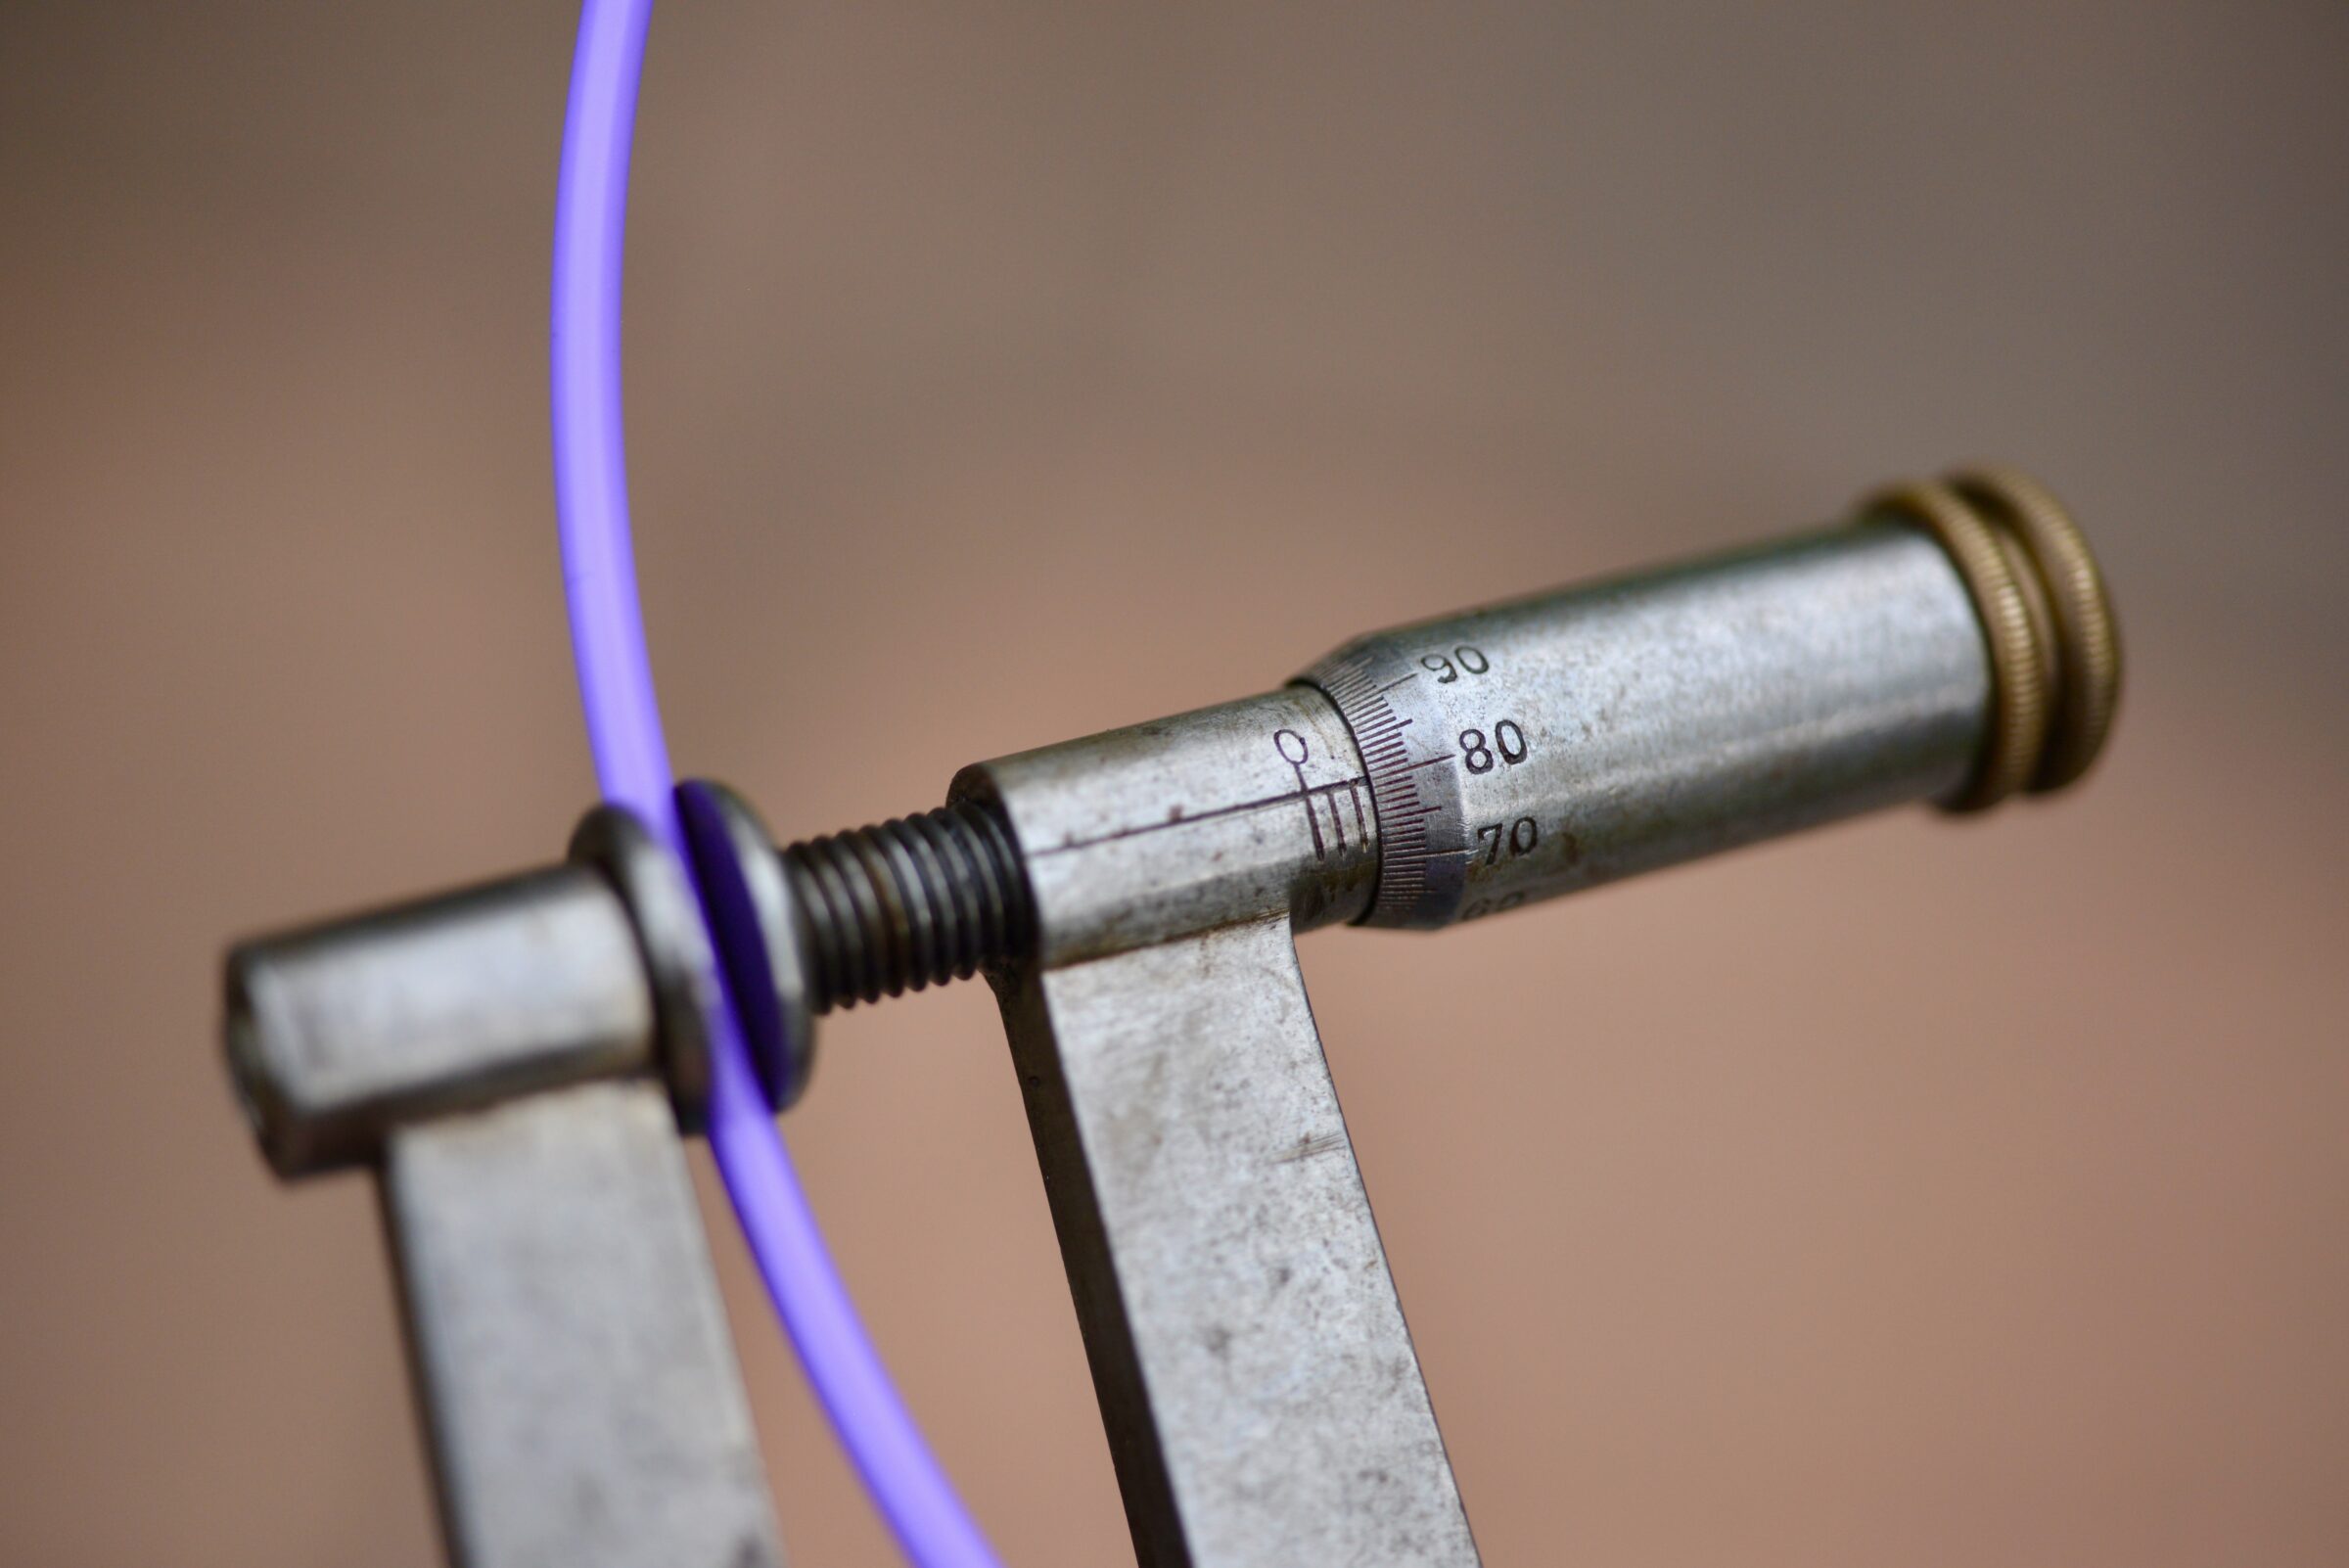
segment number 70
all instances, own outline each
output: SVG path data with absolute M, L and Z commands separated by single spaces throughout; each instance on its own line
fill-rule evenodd
M 1539 828 L 1534 818 L 1526 815 L 1505 826 L 1499 823 L 1487 824 L 1476 828 L 1476 838 L 1487 845 L 1484 862 L 1489 865 L 1498 862 L 1504 844 L 1511 857 L 1521 856 L 1531 852 L 1539 842 Z

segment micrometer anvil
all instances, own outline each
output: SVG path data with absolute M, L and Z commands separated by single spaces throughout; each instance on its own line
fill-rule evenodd
M 2023 476 L 1988 469 L 1876 494 L 1851 523 L 1724 557 L 1362 636 L 1274 692 L 966 767 L 942 809 L 775 850 L 747 806 L 715 786 L 685 785 L 679 803 L 714 921 L 714 950 L 680 871 L 623 812 L 591 812 L 565 866 L 242 945 L 229 959 L 228 1053 L 263 1147 L 280 1175 L 379 1164 L 452 1556 L 469 1565 L 777 1562 L 773 1514 L 674 1132 L 696 1123 L 708 1080 L 701 1018 L 723 972 L 777 1110 L 804 1086 L 818 1013 L 985 970 L 999 995 L 1139 1557 L 1148 1564 L 1473 1563 L 1477 1556 L 1339 1110 L 1293 950 L 1294 932 L 1342 923 L 1433 929 L 1871 808 L 1921 800 L 1969 810 L 2076 780 L 2109 733 L 2120 678 L 2114 623 L 2096 566 L 2062 509 Z

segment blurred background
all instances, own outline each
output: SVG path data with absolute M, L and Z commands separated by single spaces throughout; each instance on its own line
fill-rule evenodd
M 2349 1559 L 2349 836 L 2343 832 L 2349 571 L 2349 11 L 2336 4 L 1704 4 L 1612 6 L 665 6 L 653 25 L 630 230 L 629 411 L 647 613 L 679 764 L 735 782 L 794 838 L 936 804 L 959 763 L 1269 687 L 1357 629 L 1824 520 L 1872 483 L 1988 454 L 2032 466 L 2074 502 L 2116 588 L 2132 669 L 2115 746 L 2078 793 L 1962 824 L 1911 809 L 1429 939 L 1335 931 L 1303 945 L 1319 1019 L 1471 1517 L 1493 1564 L 2336 1564 Z M 561 1 L 356 7 L 7 2 L 0 25 L 0 967 L 11 1046 L 0 1059 L 0 1563 L 422 1565 L 438 1552 L 369 1181 L 274 1185 L 232 1107 L 214 1044 L 216 960 L 230 936 L 553 858 L 591 792 L 559 597 L 544 414 L 547 234 L 575 10 Z M 989 993 L 974 984 L 834 1019 L 790 1138 L 860 1301 L 912 1404 L 1011 1563 L 1131 1560 L 1018 1096 Z M 795 1561 L 882 1565 L 890 1547 L 809 1405 L 697 1149 L 714 1240 Z M 1501 1044 L 1463 1048 L 1453 1023 L 1470 1002 Z

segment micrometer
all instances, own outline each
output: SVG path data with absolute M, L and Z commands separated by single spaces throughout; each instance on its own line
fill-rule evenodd
M 378 1169 L 450 1556 L 470 1568 L 619 1564 L 735 1568 L 781 1561 L 779 1536 L 678 1141 L 701 1118 L 710 1071 L 702 1016 L 720 983 L 741 1007 L 767 1101 L 779 1112 L 805 1088 L 818 1015 L 984 972 L 998 995 L 1138 1557 L 1146 1565 L 1474 1564 L 1478 1556 L 1364 1191 L 1294 953 L 1296 933 L 1342 924 L 1435 930 L 1877 807 L 1921 801 L 1967 812 L 2076 781 L 2109 735 L 2120 683 L 2119 644 L 2101 576 L 2063 508 L 2023 475 L 1987 468 L 1875 493 L 1847 522 L 1736 553 L 1363 635 L 1265 694 L 965 767 L 940 808 L 777 849 L 747 804 L 715 785 L 682 785 L 679 805 L 715 921 L 706 929 L 680 869 L 624 811 L 591 811 L 563 865 L 242 945 L 228 956 L 225 1039 L 235 1082 L 267 1158 L 283 1177 L 360 1164 Z

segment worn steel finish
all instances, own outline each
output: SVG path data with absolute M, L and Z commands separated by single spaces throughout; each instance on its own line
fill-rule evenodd
M 503 1098 L 534 1087 L 643 1070 L 654 1058 L 655 1004 L 628 911 L 611 883 L 591 868 L 566 864 L 458 893 L 242 945 L 229 955 L 225 1031 L 232 1075 L 272 1167 L 285 1177 L 373 1160 L 389 1128 Z
M 1082 962 L 1030 970 L 1004 986 L 1005 1016 L 1140 1562 L 1195 1568 L 1287 1568 L 1302 1563 L 1465 1565 L 1478 1560 L 1317 1038 L 1286 918 L 1272 916 Z
M 967 768 L 953 792 L 1003 813 L 1034 899 L 1035 947 L 1005 964 L 998 985 L 1137 1545 L 1147 1562 L 1231 1565 L 1303 1561 L 1472 1562 L 1475 1554 L 1294 963 L 1291 930 L 1347 920 L 1432 928 L 1880 806 L 1951 795 L 1980 755 L 1992 693 L 1983 633 L 1963 580 L 1933 539 L 1907 528 L 1863 525 L 1644 576 L 1539 596 L 1357 639 L 1286 690 Z
M 1379 825 L 1354 745 L 1337 714 L 1317 692 L 1288 689 L 1017 755 L 968 768 L 955 780 L 954 795 L 991 801 L 1006 813 L 1033 895 L 1036 956 L 1048 966 L 1102 955 L 1279 912 L 1302 929 L 1356 918 L 1367 904 L 1377 874 Z
M 812 1013 L 987 970 L 1000 996 L 1137 1546 L 1144 1563 L 1220 1568 L 1311 1562 L 1472 1564 L 1477 1558 L 1296 967 L 1293 933 L 1344 921 L 1431 929 L 1870 808 L 1915 800 L 1967 808 L 2077 779 L 2107 738 L 2120 686 L 2117 633 L 2094 561 L 2054 500 L 2017 475 L 1979 469 L 1872 504 L 1860 524 L 1665 572 L 1519 600 L 1356 639 L 1284 690 L 965 768 L 944 809 L 795 846 L 769 861 L 747 808 L 705 789 L 694 851 L 712 876 L 777 1103 L 797 1092 Z M 240 950 L 231 959 L 229 1052 L 271 1161 L 290 1175 L 390 1152 L 385 1176 L 453 1549 L 468 1564 L 772 1561 L 774 1537 L 698 1229 L 649 1071 L 659 1068 L 690 1128 L 707 1067 L 698 1024 L 715 970 L 681 878 L 629 822 L 592 817 L 575 846 L 576 866 Z
M 1840 530 L 1643 578 L 1558 593 L 1359 639 L 1291 689 L 968 768 L 953 793 L 999 809 L 1016 842 L 1034 905 L 1034 948 L 1008 959 L 998 986 L 1138 1550 L 1151 1563 L 1474 1562 L 1469 1534 L 1294 962 L 1291 930 L 1347 920 L 1436 926 L 1885 804 L 1947 795 L 1965 778 L 1981 747 L 1990 688 L 1982 633 L 1964 585 L 1939 547 L 1913 530 L 1881 527 Z
M 682 865 L 631 812 L 609 804 L 590 809 L 576 827 L 567 852 L 570 861 L 596 867 L 619 891 L 636 939 L 641 969 L 653 997 L 659 1065 L 681 1126 L 699 1131 L 706 1113 L 711 1072 L 705 1020 L 723 1000 L 717 960 L 697 899 Z
M 451 1561 L 465 1568 L 768 1568 L 783 1560 L 755 1436 L 671 1110 L 657 1082 L 583 1084 L 392 1132 L 382 1181 Z
M 1646 576 L 1565 590 L 1373 634 L 1349 644 L 1301 677 L 1332 695 L 1361 744 L 1387 846 L 1371 924 L 1435 928 L 1884 806 L 1945 796 L 1962 784 L 1981 747 L 1991 691 L 1982 631 L 1964 583 L 1937 543 L 1911 529 L 1862 525 Z
M 1037 932 L 1034 958 L 999 979 L 999 991 L 1138 1552 L 1145 1563 L 1216 1568 L 1308 1562 L 1468 1564 L 1476 1555 L 1345 1129 L 1294 955 L 1291 924 L 1347 920 L 1366 906 L 1377 862 L 1376 823 L 1350 738 L 1319 693 L 1293 689 L 984 764 L 963 774 L 956 791 L 1001 809 L 1027 865 Z
M 748 1409 L 678 1138 L 679 1118 L 697 1111 L 707 1061 L 699 1011 L 715 974 L 681 870 L 633 819 L 607 807 L 589 814 L 574 839 L 575 862 L 456 895 L 242 945 L 229 959 L 226 1038 L 233 1073 L 272 1165 L 287 1177 L 376 1159 L 450 1557 L 464 1568 L 767 1568 L 782 1556 Z

